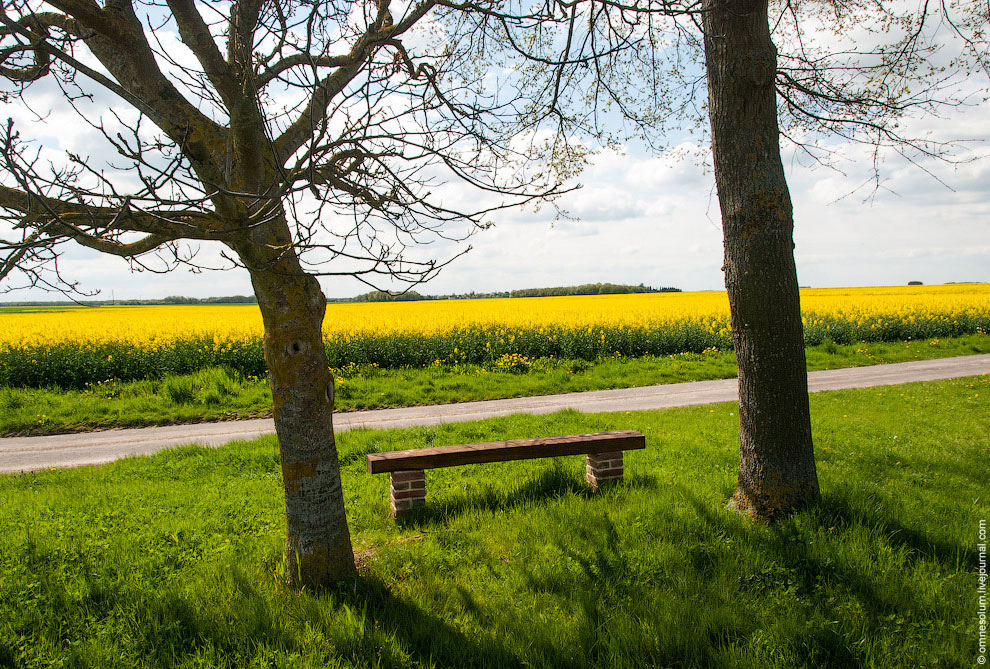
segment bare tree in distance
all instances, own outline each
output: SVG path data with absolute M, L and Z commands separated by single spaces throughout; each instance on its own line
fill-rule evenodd
M 24 137 L 10 119 L 0 129 L 0 280 L 67 291 L 81 290 L 59 267 L 63 245 L 74 244 L 128 259 L 137 267 L 163 272 L 198 262 L 187 241 L 220 243 L 228 262 L 248 270 L 264 322 L 264 350 L 270 376 L 285 492 L 287 532 L 286 578 L 294 586 L 321 587 L 352 575 L 354 567 L 332 427 L 333 385 L 321 335 L 326 303 L 317 276 L 348 275 L 372 285 L 396 280 L 410 286 L 431 278 L 448 260 L 409 255 L 420 244 L 464 237 L 485 226 L 492 212 L 504 207 L 552 199 L 581 157 L 581 149 L 543 137 L 518 122 L 527 101 L 519 95 L 497 95 L 465 58 L 470 55 L 437 22 L 437 13 L 462 11 L 431 0 L 395 6 L 388 2 L 238 0 L 219 4 L 181 0 L 14 0 L 4 3 L 0 17 L 0 92 L 6 104 L 35 110 L 40 128 L 53 99 L 71 108 L 114 153 L 108 164 L 94 164 L 86 154 L 53 152 L 42 137 Z M 450 183 L 476 192 L 469 206 L 452 199 Z M 549 157 L 549 167 L 532 168 L 536 157 Z M 54 136 L 70 129 L 48 128 Z
M 741 458 L 738 485 L 730 506 L 767 522 L 791 513 L 820 497 L 812 438 L 800 300 L 794 254 L 792 205 L 781 158 L 781 142 L 816 162 L 837 168 L 835 141 L 858 143 L 872 148 L 872 189 L 879 187 L 884 155 L 892 151 L 924 170 L 927 160 L 961 161 L 960 144 L 913 133 L 904 121 L 916 116 L 937 115 L 987 99 L 985 78 L 975 87 L 971 74 L 990 75 L 987 41 L 990 19 L 985 2 L 884 3 L 874 0 L 783 2 L 744 0 L 627 3 L 590 1 L 565 3 L 529 22 L 483 13 L 460 15 L 481 34 L 495 25 L 506 33 L 494 49 L 504 55 L 503 44 L 530 69 L 527 96 L 543 100 L 532 112 L 565 130 L 578 127 L 592 136 L 622 120 L 628 137 L 635 134 L 657 149 L 669 146 L 671 136 L 683 139 L 687 132 L 698 132 L 710 143 L 723 227 L 725 276 L 740 383 Z

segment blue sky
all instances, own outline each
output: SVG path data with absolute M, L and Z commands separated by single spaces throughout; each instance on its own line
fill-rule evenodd
M 602 152 L 578 179 L 583 186 L 560 202 L 575 220 L 550 221 L 546 212 L 514 211 L 497 216 L 495 226 L 470 238 L 472 250 L 418 290 L 429 295 L 601 282 L 674 286 L 687 290 L 722 289 L 722 239 L 718 205 L 711 170 L 693 160 Z M 870 158 L 865 147 L 839 147 L 844 156 L 835 169 L 805 167 L 788 159 L 787 174 L 795 209 L 795 252 L 801 286 L 901 285 L 913 280 L 931 283 L 990 280 L 990 161 L 985 158 L 957 165 L 929 162 L 923 165 L 947 185 L 900 158 L 887 156 L 879 189 L 868 184 Z M 242 270 L 193 274 L 182 268 L 166 276 L 131 272 L 124 261 L 79 248 L 63 261 L 63 270 L 89 290 L 99 289 L 105 298 L 152 298 L 170 295 L 206 296 L 250 293 L 250 282 Z M 982 107 L 956 118 L 943 132 L 965 128 L 969 137 L 990 138 L 990 114 Z M 368 288 L 349 278 L 324 278 L 324 292 L 333 297 L 353 296 Z M 21 291 L 0 299 L 46 299 L 44 293 Z M 984 151 L 983 143 L 973 144 L 974 158 Z M 455 248 L 448 245 L 436 249 L 441 257 Z
M 516 210 L 497 214 L 494 227 L 470 238 L 471 250 L 417 291 L 432 294 L 479 292 L 599 282 L 676 286 L 685 290 L 722 290 L 722 239 L 718 204 L 706 147 L 682 143 L 679 155 L 648 155 L 637 149 L 601 151 L 577 179 L 582 186 L 559 202 L 572 218 L 553 221 L 548 211 Z M 904 133 L 939 140 L 966 139 L 955 164 L 926 160 L 915 166 L 893 152 L 882 156 L 880 185 L 870 183 L 872 160 L 869 147 L 833 144 L 835 169 L 807 166 L 790 147 L 784 147 L 785 166 L 795 208 L 795 250 L 800 284 L 808 286 L 899 285 L 912 281 L 931 283 L 990 280 L 990 103 L 952 110 L 943 118 L 910 119 L 903 124 Z M 131 271 L 126 261 L 75 247 L 60 262 L 64 275 L 105 299 L 157 298 L 175 294 L 200 297 L 251 293 L 250 283 L 244 270 L 192 273 L 182 268 L 166 275 Z M 87 152 L 92 138 L 71 111 L 54 112 L 48 120 L 46 144 L 55 149 Z M 331 297 L 353 296 L 369 289 L 352 278 L 322 278 L 324 290 Z M 0 295 L 0 301 L 59 299 L 59 295 L 30 290 Z M 443 259 L 465 247 L 442 243 L 426 250 Z M 5 110 L 21 124 L 30 124 L 31 113 L 11 105 Z M 200 257 L 209 264 L 215 250 L 204 246 Z M 40 108 L 57 108 L 58 100 L 42 98 Z M 981 97 L 984 81 L 973 89 Z

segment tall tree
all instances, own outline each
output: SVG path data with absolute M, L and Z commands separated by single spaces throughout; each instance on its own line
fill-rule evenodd
M 952 146 L 906 133 L 900 123 L 913 113 L 936 113 L 966 102 L 966 77 L 974 71 L 989 73 L 987 52 L 987 6 L 978 2 L 897 4 L 868 0 L 773 3 L 773 21 L 767 0 L 656 1 L 631 3 L 591 0 L 550 6 L 538 21 L 518 22 L 499 17 L 512 51 L 530 66 L 531 97 L 542 99 L 532 113 L 600 138 L 617 120 L 630 122 L 646 142 L 661 148 L 669 132 L 681 134 L 684 125 L 708 125 L 723 227 L 725 280 L 729 298 L 740 385 L 740 472 L 732 506 L 762 520 L 774 520 L 819 497 L 810 420 L 800 300 L 794 255 L 792 206 L 781 160 L 782 139 L 819 162 L 829 162 L 828 139 L 866 143 L 874 148 L 874 171 L 879 175 L 881 151 L 891 149 L 913 161 L 949 157 Z M 490 14 L 468 15 L 464 20 L 491 21 Z
M 702 12 L 714 168 L 723 226 L 725 282 L 729 298 L 732 330 L 738 368 L 741 453 L 738 486 L 731 504 L 760 518 L 773 519 L 820 497 L 812 438 L 800 297 L 793 251 L 793 210 L 780 156 L 776 87 L 777 59 L 768 24 L 766 0 L 705 0 Z
M 432 277 L 445 263 L 409 254 L 418 242 L 467 234 L 497 208 L 554 196 L 573 155 L 557 154 L 557 171 L 528 172 L 523 166 L 534 147 L 510 125 L 514 99 L 490 106 L 484 83 L 450 39 L 430 26 L 438 10 L 457 12 L 431 0 L 402 5 L 394 16 L 389 1 L 236 0 L 221 4 L 181 0 L 11 0 L 0 10 L 0 95 L 46 117 L 52 98 L 72 107 L 115 155 L 102 166 L 95 157 L 68 152 L 59 160 L 44 139 L 66 131 L 55 128 L 26 141 L 11 120 L 0 131 L 0 279 L 67 290 L 77 287 L 61 275 L 59 259 L 64 243 L 75 243 L 159 272 L 197 262 L 182 240 L 221 243 L 226 260 L 248 270 L 264 323 L 264 352 L 270 375 L 285 494 L 287 537 L 285 561 L 289 584 L 321 587 L 352 574 L 354 567 L 332 427 L 333 386 L 321 333 L 326 303 L 317 276 L 346 274 L 374 285 L 375 277 L 415 283 Z M 485 207 L 466 209 L 455 206 L 444 184 L 454 181 L 476 190 Z
M 788 125 L 788 138 L 817 159 L 815 142 L 828 134 L 873 146 L 875 175 L 879 175 L 878 155 L 882 148 L 893 148 L 913 162 L 920 157 L 950 158 L 953 146 L 903 134 L 900 123 L 913 112 L 932 113 L 962 104 L 958 87 L 971 71 L 987 71 L 986 39 L 980 17 L 986 10 L 975 3 L 892 9 L 872 0 L 829 3 L 775 3 L 776 26 L 786 54 L 779 61 L 766 0 L 703 0 L 701 10 L 713 163 L 723 225 L 725 282 L 729 298 L 740 393 L 740 467 L 737 487 L 730 506 L 767 522 L 796 511 L 819 497 L 809 406 L 800 296 L 793 250 L 793 209 L 781 159 L 781 117 Z M 865 43 L 848 51 L 827 41 L 858 28 Z M 939 62 L 946 47 L 956 55 Z

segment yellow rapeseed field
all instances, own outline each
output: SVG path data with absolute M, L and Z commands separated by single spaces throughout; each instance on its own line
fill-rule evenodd
M 631 327 L 689 322 L 699 323 L 716 332 L 728 326 L 728 302 L 724 291 L 674 293 L 472 300 L 332 304 L 328 306 L 323 332 L 330 339 L 371 333 L 432 335 L 470 326 L 499 327 L 509 330 L 540 330 L 551 328 Z M 257 306 L 230 306 L 123 306 L 12 313 L 0 312 L 0 347 L 20 348 L 58 344 L 128 343 L 138 348 L 153 349 L 193 337 L 209 337 L 218 343 L 256 340 L 263 332 Z M 919 319 L 951 319 L 966 315 L 990 315 L 990 284 L 960 284 L 940 286 L 802 289 L 802 304 L 808 327 L 824 317 L 853 322 L 888 320 L 908 322 Z
M 476 364 L 543 358 L 594 360 L 605 357 L 700 353 L 732 347 L 727 298 L 724 291 L 597 296 L 329 304 L 324 328 L 328 365 L 337 368 L 371 365 L 382 367 Z M 257 306 L 123 306 L 29 311 L 0 310 L 0 386 L 81 388 L 111 380 L 130 380 L 186 373 L 221 365 L 249 377 L 263 375 L 266 370 L 261 343 L 262 323 Z M 990 285 L 966 285 L 802 290 L 806 344 L 932 338 L 990 331 Z

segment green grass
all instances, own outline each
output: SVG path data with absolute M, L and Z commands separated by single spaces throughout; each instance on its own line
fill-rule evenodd
M 266 379 L 246 379 L 229 369 L 221 367 L 202 370 L 193 374 L 168 376 L 163 379 L 126 382 L 111 381 L 93 385 L 83 391 L 0 387 L 0 435 L 23 434 L 47 434 L 108 428 L 210 421 L 271 415 L 271 393 Z
M 536 359 L 508 356 L 487 365 L 434 365 L 424 368 L 384 369 L 367 364 L 336 369 L 336 408 L 342 411 L 539 395 L 727 378 L 737 374 L 733 351 L 711 351 L 643 358 L 610 357 L 593 363 L 580 360 Z M 0 435 L 43 434 L 83 430 L 270 416 L 271 398 L 266 379 L 243 376 L 231 368 L 221 366 L 186 375 L 168 375 L 164 379 L 95 384 L 82 391 L 0 387 Z M 952 339 L 843 345 L 830 342 L 807 349 L 809 371 L 990 352 L 990 336 L 971 335 Z
M 968 667 L 976 658 L 977 523 L 990 515 L 985 476 L 990 467 L 990 377 L 814 394 L 811 399 L 823 500 L 774 528 L 755 525 L 724 507 L 734 488 L 738 459 L 736 406 L 727 404 L 654 412 L 584 415 L 572 412 L 403 430 L 346 432 L 338 440 L 351 533 L 362 564 L 360 578 L 328 593 L 292 592 L 280 586 L 284 537 L 281 481 L 275 443 L 271 438 L 214 449 L 186 447 L 100 467 L 0 476 L 0 666 L 141 667 L 516 667 Z M 625 482 L 595 495 L 584 489 L 582 457 L 450 468 L 429 472 L 427 507 L 400 525 L 388 519 L 386 477 L 367 474 L 363 458 L 370 451 L 608 429 L 638 429 L 647 435 L 647 450 L 627 453 Z
M 0 315 L 24 313 L 58 313 L 73 310 L 85 310 L 87 307 L 66 304 L 57 306 L 0 306 Z

